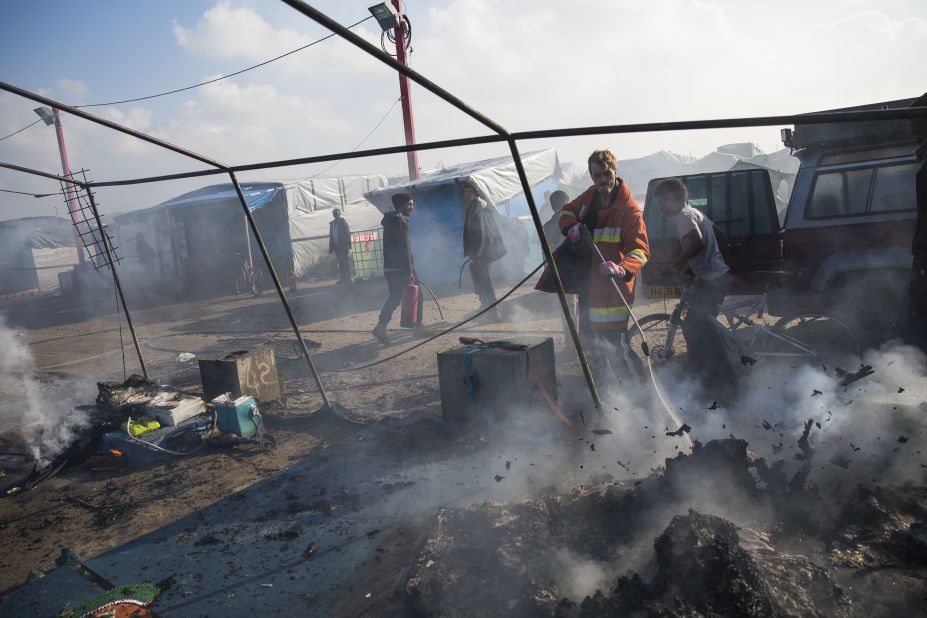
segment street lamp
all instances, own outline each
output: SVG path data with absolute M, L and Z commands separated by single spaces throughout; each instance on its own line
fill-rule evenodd
M 55 125 L 63 176 L 70 179 L 71 176 L 60 117 L 60 113 L 57 108 L 39 107 L 34 109 L 35 113 L 45 122 L 46 126 Z M 80 265 L 84 264 L 85 260 L 83 239 L 80 234 L 77 215 L 77 199 L 73 185 L 69 183 L 64 183 L 68 208 L 75 231 L 76 245 Z
M 393 37 L 395 41 L 397 61 L 403 65 L 408 66 L 406 50 L 411 32 L 408 19 L 402 12 L 401 0 L 392 0 L 392 5 L 386 2 L 369 7 L 369 11 L 377 20 L 384 33 L 393 30 Z M 399 73 L 400 90 L 406 146 L 416 144 L 410 93 L 411 80 L 406 74 Z M 420 178 L 420 174 L 417 151 L 410 151 L 406 153 L 410 180 L 416 180 Z M 385 47 L 385 42 L 381 36 L 381 46 Z
M 385 2 L 369 7 L 369 11 L 377 20 L 382 30 L 387 30 L 396 28 L 401 26 L 401 17 L 398 11 L 390 4 Z

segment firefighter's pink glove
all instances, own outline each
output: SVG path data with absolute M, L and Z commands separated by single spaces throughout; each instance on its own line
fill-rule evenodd
M 610 277 L 624 280 L 627 276 L 627 271 L 621 266 L 611 261 L 607 261 L 600 264 L 599 268 L 601 276 L 606 277 Z
M 579 243 L 582 239 L 582 223 L 576 223 L 568 229 L 567 233 L 567 237 L 571 242 L 575 243 Z

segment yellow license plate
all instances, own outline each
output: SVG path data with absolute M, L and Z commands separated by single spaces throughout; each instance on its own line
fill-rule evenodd
M 681 298 L 682 286 L 657 286 L 649 285 L 645 287 L 645 293 L 648 298 Z

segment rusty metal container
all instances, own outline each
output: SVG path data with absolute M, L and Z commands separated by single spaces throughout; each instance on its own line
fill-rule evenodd
M 257 349 L 231 352 L 220 358 L 212 359 L 199 358 L 199 367 L 205 400 L 210 401 L 220 395 L 228 392 L 233 400 L 243 396 L 251 396 L 259 403 L 281 400 L 281 387 L 276 365 L 275 355 L 272 349 L 259 348 Z
M 483 422 L 501 421 L 516 415 L 548 414 L 541 390 L 536 384 L 532 369 L 552 398 L 557 399 L 557 390 L 553 340 L 549 337 L 518 336 L 505 339 L 509 343 L 527 346 L 525 351 L 512 350 L 492 345 L 473 344 L 437 354 L 439 381 L 443 415 L 444 420 L 467 423 L 476 420 Z

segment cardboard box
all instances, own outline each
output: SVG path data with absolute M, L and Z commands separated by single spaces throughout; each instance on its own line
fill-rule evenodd
M 174 426 L 205 411 L 205 403 L 200 398 L 181 395 L 174 393 L 161 393 L 142 408 L 146 415 L 159 421 L 162 426 Z

